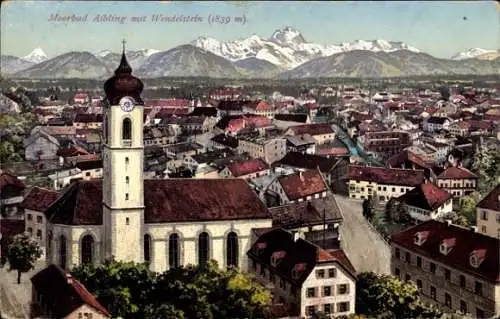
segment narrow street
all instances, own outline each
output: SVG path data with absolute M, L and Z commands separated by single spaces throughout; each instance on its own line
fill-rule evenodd
M 335 198 L 339 206 L 343 217 L 343 221 L 340 227 L 341 243 L 341 247 L 347 255 L 357 272 L 374 272 L 382 274 L 390 274 L 390 267 L 391 255 L 390 246 L 362 215 L 361 201 L 357 200 L 353 200 L 343 196 L 335 195 Z

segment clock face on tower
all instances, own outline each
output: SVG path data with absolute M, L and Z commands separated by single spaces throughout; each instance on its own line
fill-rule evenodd
M 121 108 L 124 112 L 130 112 L 133 110 L 134 106 L 133 100 L 132 99 L 128 97 L 125 97 L 121 99 L 119 103 Z

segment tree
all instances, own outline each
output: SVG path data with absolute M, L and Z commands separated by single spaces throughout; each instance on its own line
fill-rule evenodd
M 385 212 L 386 220 L 390 222 L 397 222 L 406 225 L 410 224 L 413 220 L 411 216 L 408 212 L 403 203 L 394 198 L 391 198 L 386 205 Z
M 387 318 L 437 318 L 442 315 L 440 311 L 433 307 L 422 302 L 419 296 L 417 287 L 413 284 L 401 282 L 398 278 L 391 276 L 372 273 L 359 273 L 356 289 L 356 313 L 364 315 L 368 317 Z
M 195 318 L 205 319 L 220 318 L 269 318 L 268 308 L 271 298 L 270 293 L 263 287 L 255 283 L 253 278 L 235 269 L 227 270 L 221 270 L 215 262 L 210 262 L 204 267 L 195 267 L 191 266 L 175 268 L 160 274 L 152 272 L 144 264 L 138 264 L 109 261 L 96 268 L 88 265 L 76 267 L 71 273 L 84 284 L 110 312 L 114 317 L 119 316 L 126 319 L 145 318 L 159 318 L 172 319 Z
M 497 149 L 489 149 L 481 146 L 475 154 L 474 159 L 472 166 L 472 170 L 475 172 L 478 177 L 477 189 L 481 196 L 484 196 L 490 192 L 500 181 L 500 151 Z
M 9 245 L 7 255 L 7 259 L 9 263 L 9 271 L 16 270 L 17 272 L 17 283 L 20 284 L 21 282 L 21 275 L 23 272 L 27 272 L 35 268 L 35 262 L 42 256 L 42 252 L 36 241 L 29 236 L 27 233 L 17 235 L 13 238 L 13 242 Z
M 441 100 L 446 101 L 448 101 L 450 97 L 450 92 L 449 88 L 445 86 L 441 86 L 439 89 L 440 94 L 441 96 Z
M 365 199 L 362 204 L 362 210 L 363 216 L 370 221 L 372 220 L 374 216 L 373 205 L 373 200 L 370 198 L 366 199 Z

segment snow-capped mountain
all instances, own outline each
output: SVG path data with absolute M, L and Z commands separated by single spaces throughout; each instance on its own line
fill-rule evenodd
M 23 60 L 34 63 L 40 63 L 45 61 L 49 59 L 48 57 L 41 48 L 35 48 L 31 53 L 24 57 L 22 57 Z
M 141 49 L 139 50 L 131 50 L 126 52 L 127 58 L 132 68 L 134 69 L 138 68 L 144 64 L 150 56 L 156 53 L 161 52 L 160 50 L 152 49 Z M 112 52 L 108 50 L 104 50 L 99 52 L 95 55 L 103 61 L 108 67 L 113 68 L 118 65 L 121 58 L 121 52 L 119 53 Z
M 103 78 L 114 71 L 106 65 L 99 59 L 90 52 L 69 52 L 35 65 L 31 67 L 16 73 L 16 77 L 27 78 Z
M 399 50 L 406 50 L 414 52 L 419 52 L 419 50 L 404 43 L 381 40 L 359 40 L 333 45 L 318 44 L 307 42 L 299 31 L 292 27 L 286 27 L 280 30 L 276 30 L 269 39 L 264 39 L 254 34 L 247 38 L 238 40 L 228 41 L 220 41 L 211 37 L 200 37 L 190 43 L 232 61 L 236 61 L 253 57 L 264 60 L 289 70 L 315 58 L 330 56 L 337 53 L 353 51 L 354 50 L 367 50 L 375 52 L 391 52 Z
M 135 73 L 145 77 L 153 77 L 175 76 L 179 77 L 192 76 L 194 77 L 205 76 L 217 78 L 226 77 L 232 78 L 240 76 L 236 66 L 231 62 L 210 52 L 188 44 L 179 46 L 167 51 L 158 52 L 149 57 L 145 63 Z
M 456 53 L 455 55 L 450 58 L 453 60 L 460 60 L 472 58 L 479 58 L 486 55 L 491 54 L 499 52 L 495 50 L 490 50 L 479 48 L 471 48 L 466 51 Z

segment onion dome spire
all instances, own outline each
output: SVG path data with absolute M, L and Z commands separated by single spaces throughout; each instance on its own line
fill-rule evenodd
M 123 48 L 122 55 L 120 63 L 118 67 L 115 71 L 115 75 L 124 74 L 130 74 L 132 73 L 132 69 L 128 62 L 126 58 L 125 51 L 125 47 L 126 41 L 125 38 L 122 42 Z
M 141 95 L 144 87 L 142 81 L 132 75 L 132 69 L 126 58 L 125 51 L 125 40 L 122 41 L 123 49 L 121 60 L 119 66 L 114 72 L 114 76 L 107 80 L 104 85 L 104 90 L 106 94 L 106 97 L 110 105 L 118 105 L 120 99 L 126 96 L 133 98 L 138 105 L 143 105 L 144 103 L 140 95 Z

